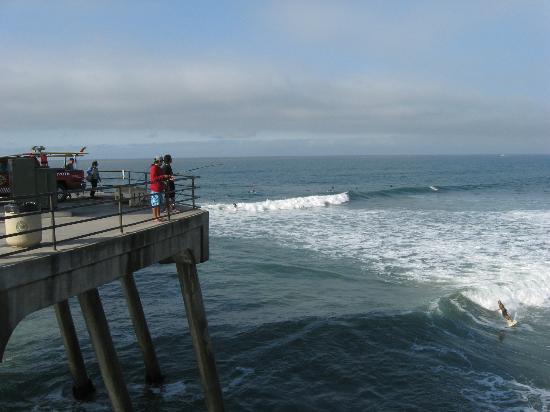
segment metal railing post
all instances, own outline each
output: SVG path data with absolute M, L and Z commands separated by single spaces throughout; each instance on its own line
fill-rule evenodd
M 54 194 L 50 192 L 49 197 L 49 203 L 51 220 L 52 232 L 52 242 L 53 248 L 55 251 L 57 250 L 56 243 L 55 220 L 54 202 L 53 198 Z
M 131 182 L 131 171 L 128 171 L 128 183 L 130 186 Z
M 192 206 L 194 210 L 196 208 L 195 201 L 195 177 L 193 176 L 191 177 L 192 181 Z
M 120 185 L 118 188 L 118 194 L 119 200 L 118 204 L 119 212 L 119 224 L 120 232 L 123 233 L 123 229 L 122 210 L 122 188 Z
M 148 190 L 148 173 L 146 172 L 144 172 L 145 189 L 146 190 Z

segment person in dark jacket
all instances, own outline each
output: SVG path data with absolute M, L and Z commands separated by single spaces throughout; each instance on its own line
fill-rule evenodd
M 166 203 L 166 208 L 169 209 L 175 205 L 175 184 L 173 180 L 173 174 L 174 176 L 173 170 L 171 165 L 172 163 L 172 158 L 170 154 L 166 154 L 164 157 L 164 162 L 162 167 L 164 175 L 169 176 L 170 180 L 167 181 L 166 190 L 166 197 L 165 195 Z
M 65 170 L 70 171 L 74 171 L 75 169 L 75 160 L 72 156 L 68 161 L 65 166 Z
M 98 168 L 98 161 L 94 160 L 90 168 L 87 172 L 87 176 L 86 179 L 91 182 L 92 189 L 90 191 L 90 197 L 93 198 L 95 197 L 95 192 L 98 184 L 101 180 L 101 179 Z

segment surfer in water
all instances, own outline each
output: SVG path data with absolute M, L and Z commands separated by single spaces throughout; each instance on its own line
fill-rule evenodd
M 498 302 L 499 309 L 497 309 L 500 310 L 504 319 L 505 319 L 509 326 L 514 326 L 512 325 L 516 324 L 516 321 L 512 319 L 507 310 L 503 304 L 499 299 Z

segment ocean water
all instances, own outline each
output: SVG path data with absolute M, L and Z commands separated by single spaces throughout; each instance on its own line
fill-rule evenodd
M 394 156 L 218 159 L 175 159 L 175 171 L 216 164 L 199 169 L 201 205 L 210 212 L 210 260 L 198 269 L 227 410 L 236 411 L 390 411 L 397 410 L 456 411 L 549 410 L 550 401 L 550 156 L 494 156 Z M 145 386 L 143 366 L 120 288 L 116 282 L 100 289 L 116 347 L 136 410 L 205 410 L 175 267 L 155 265 L 136 273 L 136 279 L 166 382 L 162 387 Z M 71 383 L 53 309 L 47 308 L 28 317 L 19 325 L 8 345 L 5 362 L 0 365 L 0 410 L 40 411 L 59 410 L 107 411 L 111 409 L 77 303 L 70 302 L 90 374 L 99 391 L 90 402 L 78 403 L 71 398 Z M 149 166 L 146 160 L 100 161 L 100 168 L 142 170 Z M 497 310 L 497 299 L 501 299 L 519 325 L 508 329 Z

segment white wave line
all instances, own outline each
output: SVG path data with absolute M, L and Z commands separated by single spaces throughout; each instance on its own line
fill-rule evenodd
M 266 199 L 265 201 L 248 203 L 244 202 L 224 204 L 207 204 L 202 207 L 208 210 L 235 211 L 243 211 L 256 212 L 280 210 L 306 209 L 311 208 L 338 205 L 349 202 L 349 196 L 347 192 L 333 195 L 314 196 L 300 197 L 276 200 L 272 200 Z

